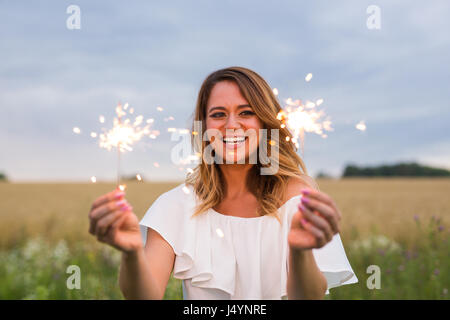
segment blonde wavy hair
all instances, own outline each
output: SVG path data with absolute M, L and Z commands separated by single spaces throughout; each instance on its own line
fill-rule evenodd
M 280 128 L 280 121 L 276 118 L 281 108 L 271 88 L 263 78 L 255 72 L 243 67 L 230 67 L 215 71 L 206 77 L 199 91 L 195 110 L 193 116 L 193 122 L 201 120 L 203 132 L 194 133 L 194 123 L 192 127 L 193 134 L 192 143 L 195 152 L 202 154 L 209 142 L 202 139 L 206 129 L 206 112 L 208 100 L 214 85 L 222 81 L 231 81 L 237 84 L 242 95 L 247 101 L 267 131 L 267 144 L 270 140 L 270 129 L 279 129 L 279 145 L 270 146 L 278 149 L 278 172 L 272 175 L 260 175 L 260 168 L 270 166 L 270 164 L 262 164 L 258 156 L 257 163 L 250 169 L 246 179 L 247 188 L 257 198 L 259 205 L 257 211 L 259 215 L 273 215 L 280 221 L 277 212 L 283 201 L 288 183 L 290 178 L 298 178 L 304 181 L 307 185 L 311 185 L 311 179 L 307 174 L 306 168 L 302 160 L 297 154 L 295 145 L 291 142 L 292 136 L 287 128 Z M 192 217 L 200 214 L 221 203 L 225 196 L 226 188 L 226 182 L 217 163 L 207 164 L 201 155 L 201 162 L 186 178 L 185 184 L 192 186 L 196 195 L 200 200 Z M 285 137 L 290 137 L 288 142 Z

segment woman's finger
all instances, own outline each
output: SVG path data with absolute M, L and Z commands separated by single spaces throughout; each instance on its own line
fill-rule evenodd
M 337 212 L 339 221 L 341 219 L 341 215 L 334 201 L 331 197 L 326 194 L 314 189 L 313 189 L 306 188 L 301 190 L 303 196 L 306 196 L 324 203 L 331 207 Z
M 113 191 L 108 193 L 98 198 L 94 201 L 92 205 L 91 210 L 92 211 L 98 207 L 112 201 L 116 200 L 120 200 L 125 194 L 126 193 L 120 190 L 115 190 Z
M 128 205 L 121 208 L 105 216 L 97 222 L 95 229 L 95 235 L 99 237 L 103 237 L 105 236 L 107 232 L 109 227 L 118 219 L 124 214 L 132 209 L 132 207 Z
M 302 227 L 311 234 L 313 235 L 316 241 L 317 245 L 316 247 L 318 248 L 322 247 L 327 243 L 325 233 L 304 218 L 302 218 L 301 221 Z
M 90 217 L 90 225 L 89 232 L 94 235 L 95 233 L 96 225 L 100 219 L 112 212 L 122 208 L 126 206 L 129 206 L 128 202 L 124 199 L 117 201 L 113 201 L 106 203 L 90 212 L 89 219 Z
M 306 219 L 307 220 L 324 233 L 326 239 L 326 243 L 332 240 L 334 234 L 329 223 L 323 218 L 317 215 L 316 215 L 302 204 L 299 204 L 299 208 L 303 213 Z
M 333 208 L 328 205 L 314 199 L 304 196 L 302 196 L 301 201 L 301 203 L 312 211 L 317 211 L 322 217 L 326 219 L 331 226 L 332 230 L 333 230 L 333 234 L 338 233 L 339 233 L 340 229 L 339 228 L 339 220 L 336 212 Z
M 127 211 L 111 224 L 110 227 L 107 232 L 110 231 L 117 229 L 127 217 L 127 215 L 132 214 L 132 209 L 129 209 L 131 210 Z

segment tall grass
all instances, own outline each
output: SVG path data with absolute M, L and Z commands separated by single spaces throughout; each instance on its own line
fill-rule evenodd
M 331 289 L 326 299 L 449 299 L 450 275 L 450 242 L 448 228 L 450 205 L 446 197 L 450 190 L 450 180 L 416 179 L 412 180 L 353 179 L 340 181 L 325 180 L 319 181 L 320 188 L 333 197 L 343 213 L 342 237 L 348 258 L 359 279 L 359 283 Z M 0 184 L 2 199 L 0 203 L 0 299 L 123 299 L 118 284 L 120 253 L 114 249 L 97 242 L 88 232 L 88 221 L 87 216 L 91 202 L 99 195 L 112 189 L 113 185 Z M 137 215 L 141 217 L 159 194 L 173 187 L 178 183 L 162 184 L 129 184 L 127 197 L 134 207 Z M 67 289 L 66 281 L 70 275 L 65 272 L 70 265 L 79 265 L 81 273 L 81 289 Z M 366 282 L 370 275 L 366 271 L 369 265 L 378 265 L 381 271 L 381 289 L 368 289 Z M 170 278 L 164 299 L 182 299 L 181 280 Z
M 382 235 L 374 235 L 364 239 L 354 241 L 349 243 L 347 253 L 353 268 L 359 279 L 359 283 L 332 289 L 329 299 L 449 299 L 450 275 L 450 256 L 450 240 L 448 232 L 442 223 L 441 219 L 432 217 L 427 221 L 422 221 L 416 217 L 416 230 L 410 230 L 418 235 L 416 241 L 408 244 L 394 241 Z M 371 282 L 369 278 L 374 272 L 366 269 L 373 264 L 380 268 L 380 289 L 374 288 L 366 283 Z

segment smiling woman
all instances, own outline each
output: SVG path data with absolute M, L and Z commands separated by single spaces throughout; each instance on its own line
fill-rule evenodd
M 90 232 L 98 237 L 99 241 L 108 243 L 123 252 L 120 273 L 120 287 L 125 297 L 131 299 L 162 299 L 172 271 L 175 278 L 182 279 L 184 299 L 322 299 L 328 289 L 339 285 L 358 282 L 348 261 L 339 235 L 341 214 L 333 200 L 327 195 L 319 191 L 314 181 L 306 173 L 306 169 L 290 138 L 292 134 L 285 128 L 281 128 L 276 116 L 281 109 L 269 85 L 256 73 L 243 67 L 232 67 L 216 71 L 209 75 L 201 86 L 193 121 L 201 124 L 202 131 L 193 136 L 193 144 L 196 152 L 212 149 L 216 162 L 207 162 L 204 157 L 184 183 L 161 195 L 153 204 L 139 223 L 124 197 L 124 192 L 113 192 L 97 199 L 92 206 Z M 255 163 L 248 160 L 255 154 L 259 155 Z M 260 155 L 267 151 L 270 162 Z M 277 168 L 264 175 L 268 167 Z
M 247 175 L 246 186 L 258 201 L 253 201 L 258 207 L 247 214 L 260 216 L 269 214 L 276 215 L 277 210 L 285 200 L 284 194 L 288 183 L 291 179 L 301 179 L 305 185 L 315 186 L 314 182 L 306 174 L 306 168 L 302 160 L 296 153 L 295 147 L 292 142 L 292 136 L 287 128 L 280 128 L 280 123 L 276 117 L 281 108 L 270 87 L 263 78 L 249 69 L 238 67 L 217 70 L 206 78 L 199 92 L 194 118 L 197 121 L 201 121 L 203 130 L 214 131 L 218 137 L 225 137 L 223 140 L 234 139 L 230 142 L 224 141 L 222 148 L 220 139 L 216 139 L 212 142 L 215 156 L 227 161 L 227 165 L 209 164 L 202 162 L 187 179 L 187 183 L 193 186 L 202 201 L 195 214 L 199 213 L 220 203 L 225 192 L 227 180 L 220 176 L 230 172 L 237 172 L 240 177 Z M 270 158 L 273 151 L 279 157 L 271 157 L 272 163 L 265 163 L 259 159 L 256 164 L 252 164 L 248 159 L 255 153 L 260 154 L 262 149 L 268 145 L 272 147 L 266 152 Z M 194 145 L 195 151 L 200 153 L 207 149 L 208 141 L 202 141 L 203 133 L 194 136 Z M 269 175 L 260 175 L 261 169 L 276 165 L 277 171 Z M 265 141 L 261 141 L 260 129 L 265 129 L 267 133 Z M 238 143 L 236 138 L 247 136 L 247 141 Z M 272 137 L 273 131 L 279 135 L 276 139 Z M 245 158 L 245 164 L 239 163 L 241 158 Z

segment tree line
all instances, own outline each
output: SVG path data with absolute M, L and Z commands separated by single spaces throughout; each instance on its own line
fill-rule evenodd
M 4 181 L 8 181 L 6 174 L 5 174 L 1 172 L 0 173 L 0 182 Z
M 362 167 L 355 165 L 347 165 L 344 170 L 342 177 L 450 177 L 450 171 L 445 169 L 421 165 L 417 163 L 398 163 L 400 164 L 388 165 L 384 165 L 369 167 Z

